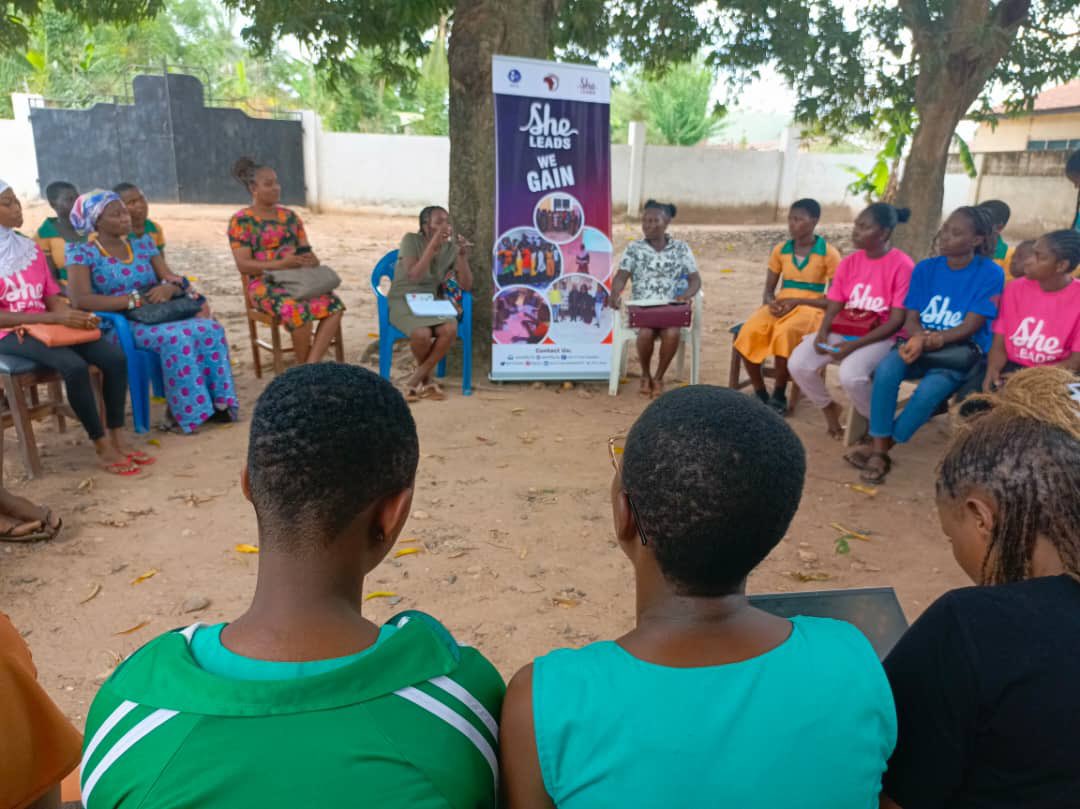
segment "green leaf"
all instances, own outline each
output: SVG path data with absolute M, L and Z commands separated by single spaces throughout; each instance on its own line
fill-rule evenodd
M 955 142 L 957 142 L 960 160 L 969 178 L 973 179 L 977 177 L 978 173 L 973 156 L 968 145 L 965 140 L 958 135 L 954 135 Z
M 845 555 L 850 553 L 849 535 L 844 535 L 836 538 L 834 542 L 835 553 L 842 555 Z
M 46 57 L 41 51 L 31 50 L 26 52 L 25 57 L 26 61 L 36 70 L 40 72 L 44 72 L 46 67 Z

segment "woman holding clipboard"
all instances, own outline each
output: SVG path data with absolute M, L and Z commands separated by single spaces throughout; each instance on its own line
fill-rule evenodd
M 401 241 L 393 281 L 387 296 L 390 323 L 409 337 L 410 347 L 418 365 L 406 383 L 406 400 L 413 403 L 421 399 L 444 400 L 446 392 L 431 378 L 435 367 L 448 353 L 457 336 L 457 318 L 453 315 L 428 315 L 415 312 L 407 297 L 413 295 L 430 295 L 433 299 L 447 279 L 453 278 L 463 291 L 472 290 L 472 275 L 468 261 L 471 245 L 460 235 L 453 239 L 448 212 L 440 206 L 428 206 L 419 213 L 419 232 L 406 234 Z

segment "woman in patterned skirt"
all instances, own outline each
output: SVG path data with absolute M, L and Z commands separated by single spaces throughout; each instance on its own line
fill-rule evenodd
M 233 167 L 233 175 L 252 194 L 252 204 L 238 212 L 230 220 L 228 236 L 237 267 L 247 280 L 247 293 L 252 305 L 264 313 L 276 315 L 291 334 L 297 360 L 300 364 L 321 362 L 338 331 L 345 306 L 335 294 L 329 293 L 305 300 L 292 298 L 280 287 L 267 283 L 261 275 L 266 271 L 317 267 L 321 262 L 311 250 L 303 223 L 295 212 L 280 205 L 281 187 L 274 169 L 259 165 L 249 158 L 240 158 Z M 320 324 L 316 330 L 313 325 L 317 320 Z
M 70 216 L 73 224 L 81 233 L 92 234 L 86 244 L 68 244 L 66 256 L 72 305 L 83 310 L 124 313 L 147 303 L 161 303 L 188 293 L 185 283 L 168 273 L 151 239 L 130 240 L 131 218 L 121 198 L 111 191 L 97 190 L 79 197 Z M 169 413 L 168 426 L 188 435 L 209 419 L 228 421 L 237 418 L 238 402 L 229 360 L 228 344 L 223 326 L 215 320 L 197 317 L 154 325 L 130 324 L 132 336 L 137 349 L 157 353 L 161 361 Z M 114 333 L 109 331 L 109 340 L 118 341 Z

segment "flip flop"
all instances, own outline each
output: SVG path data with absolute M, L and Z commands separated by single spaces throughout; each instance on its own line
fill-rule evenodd
M 856 469 L 861 470 L 865 470 L 870 459 L 873 453 L 860 450 L 856 450 L 843 456 L 844 461 Z
M 4 535 L 0 535 L 0 542 L 8 542 L 29 543 L 50 540 L 56 535 L 42 531 L 32 533 L 20 536 Z
M 132 466 L 130 461 L 117 461 L 106 465 L 102 468 L 106 473 L 124 477 L 137 475 L 141 473 L 141 469 L 137 466 Z
M 407 403 L 415 403 L 420 401 L 421 397 L 420 388 L 416 387 L 408 387 L 405 392 L 404 397 Z
M 442 401 L 446 399 L 445 391 L 437 383 L 430 383 L 421 387 L 420 398 L 429 398 L 435 401 Z
M 25 537 L 42 532 L 45 526 L 42 520 L 36 520 L 19 522 L 18 518 L 2 515 L 11 521 L 7 528 L 0 532 L 0 540 L 9 541 L 24 541 Z
M 862 482 L 872 485 L 879 485 L 885 482 L 887 476 L 891 470 L 892 463 L 890 457 L 884 453 L 876 452 L 871 454 L 867 461 L 868 465 L 859 476 Z M 878 471 L 873 470 L 869 466 L 870 461 L 880 458 L 883 462 L 882 468 Z
M 156 458 L 145 453 L 145 452 L 137 450 L 127 455 L 128 460 L 140 466 L 146 466 L 154 464 L 156 462 Z

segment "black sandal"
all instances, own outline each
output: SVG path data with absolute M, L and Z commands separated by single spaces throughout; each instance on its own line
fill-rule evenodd
M 874 452 L 868 457 L 866 466 L 860 475 L 860 479 L 866 484 L 877 485 L 884 483 L 886 478 L 890 472 L 892 464 L 891 459 L 887 454 L 879 452 Z M 876 470 L 870 465 L 879 458 L 882 463 L 880 470 Z
M 865 470 L 873 453 L 864 449 L 858 449 L 843 456 L 844 461 L 856 469 L 860 470 Z

